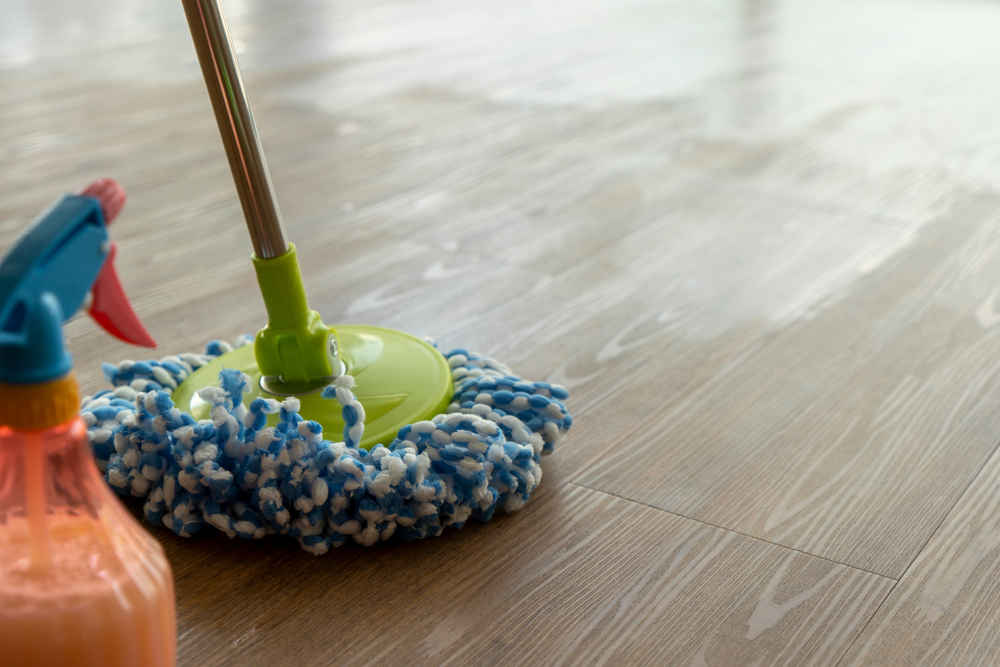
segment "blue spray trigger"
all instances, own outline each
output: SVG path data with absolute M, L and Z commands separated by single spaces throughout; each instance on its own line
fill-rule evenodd
M 68 372 L 70 362 L 62 340 L 61 324 L 79 309 L 100 272 L 110 250 L 110 243 L 98 200 L 88 196 L 66 195 L 41 215 L 14 246 L 0 265 L 0 381 L 17 384 L 43 382 L 60 378 Z

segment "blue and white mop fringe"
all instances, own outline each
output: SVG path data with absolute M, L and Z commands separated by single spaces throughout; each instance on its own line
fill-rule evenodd
M 234 369 L 220 372 L 220 388 L 206 388 L 198 394 L 214 406 L 209 420 L 198 421 L 174 406 L 169 394 L 187 375 L 233 347 L 214 340 L 203 354 L 171 355 L 160 360 L 103 365 L 106 378 L 116 387 L 83 399 L 82 411 L 96 459 L 111 487 L 121 494 L 147 498 L 143 511 L 148 521 L 187 537 L 209 524 L 232 537 L 259 538 L 272 533 L 295 537 L 304 549 L 318 556 L 351 539 L 367 547 L 398 534 L 405 541 L 440 535 L 446 526 L 462 527 L 469 518 L 487 522 L 499 507 L 510 513 L 523 507 L 542 477 L 540 461 L 573 422 L 563 402 L 569 394 L 562 386 L 522 380 L 494 359 L 459 349 L 445 355 L 452 370 L 455 393 L 446 413 L 403 427 L 389 446 L 377 445 L 367 451 L 358 447 L 364 428 L 364 410 L 351 391 L 355 378 L 345 374 L 323 392 L 324 397 L 339 401 L 346 424 L 342 443 L 325 440 L 319 423 L 301 418 L 298 399 L 277 400 L 257 398 L 243 405 L 251 378 Z M 280 416 L 276 427 L 265 427 L 268 414 Z M 236 346 L 253 341 L 243 336 Z

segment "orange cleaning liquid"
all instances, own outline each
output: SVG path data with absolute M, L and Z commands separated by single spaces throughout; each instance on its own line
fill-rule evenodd
M 170 667 L 175 664 L 176 636 L 174 593 L 170 568 L 160 544 L 139 525 L 106 485 L 93 461 L 83 422 L 78 418 L 66 424 L 40 432 L 17 432 L 0 425 L 0 664 L 22 667 L 99 667 Z

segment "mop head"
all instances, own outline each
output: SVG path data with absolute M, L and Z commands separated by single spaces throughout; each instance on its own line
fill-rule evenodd
M 198 421 L 174 406 L 169 393 L 194 371 L 233 347 L 213 340 L 204 353 L 165 357 L 161 360 L 103 365 L 106 378 L 117 388 L 84 398 L 81 411 L 98 464 L 112 488 L 120 494 L 147 498 L 143 511 L 150 524 L 163 525 L 185 538 L 210 525 L 232 537 L 259 538 L 274 533 L 294 537 L 304 549 L 318 556 L 350 540 L 368 546 L 397 535 L 406 541 L 440 535 L 446 526 L 461 528 L 469 518 L 487 522 L 499 508 L 510 513 L 523 507 L 542 477 L 540 461 L 573 422 L 563 403 L 569 393 L 561 386 L 522 380 L 496 360 L 459 349 L 445 355 L 451 368 L 455 393 L 446 413 L 403 427 L 389 446 L 377 445 L 367 451 L 358 447 L 364 430 L 364 410 L 351 391 L 355 380 L 346 374 L 324 390 L 323 397 L 340 402 L 346 426 L 340 443 L 325 439 L 320 425 L 299 416 L 300 401 L 257 398 L 243 405 L 251 378 L 236 369 L 220 372 L 220 387 L 203 388 L 198 396 L 214 406 L 209 420 Z M 278 413 L 278 426 L 266 427 L 267 415 Z M 243 336 L 237 346 L 253 341 Z

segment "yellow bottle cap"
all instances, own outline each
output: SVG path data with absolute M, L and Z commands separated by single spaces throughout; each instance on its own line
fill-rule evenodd
M 36 431 L 48 429 L 65 423 L 73 419 L 79 412 L 79 390 L 74 374 L 70 373 L 54 381 L 35 384 L 14 384 L 0 383 L 0 424 L 17 431 Z

